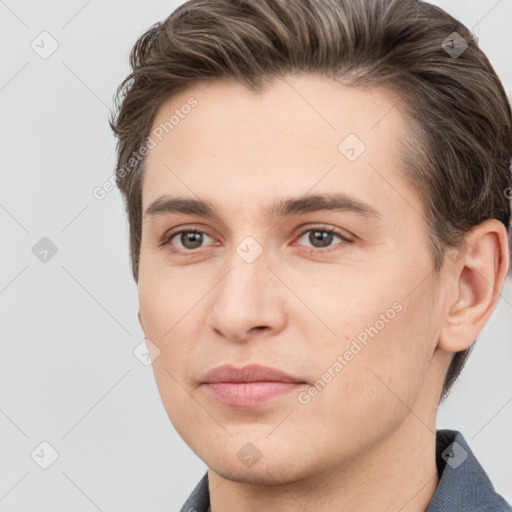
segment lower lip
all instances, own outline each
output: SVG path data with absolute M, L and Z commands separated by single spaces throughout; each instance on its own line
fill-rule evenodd
M 260 381 L 256 382 L 248 382 L 244 383 L 224 382 L 203 384 L 213 398 L 222 403 L 233 406 L 244 407 L 249 407 L 264 404 L 279 396 L 295 391 L 306 384 L 305 383 L 265 381 Z

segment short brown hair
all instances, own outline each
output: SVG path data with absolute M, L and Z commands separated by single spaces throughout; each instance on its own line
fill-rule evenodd
M 423 200 L 427 214 L 428 238 L 434 270 L 439 271 L 446 255 L 463 248 L 464 237 L 472 227 L 490 218 L 497 219 L 510 229 L 512 182 L 512 119 L 510 102 L 492 66 L 468 28 L 438 7 L 417 0 L 191 0 L 179 6 L 167 19 L 153 25 L 136 42 L 130 54 L 131 72 L 118 88 L 110 124 L 117 138 L 116 182 L 124 198 L 130 229 L 130 256 L 133 275 L 137 283 L 142 224 L 142 183 L 146 159 L 139 152 L 149 135 L 156 112 L 165 100 L 193 85 L 221 79 L 235 80 L 253 91 L 261 91 L 275 79 L 290 73 L 310 73 L 334 79 L 344 85 L 370 88 L 382 87 L 399 94 L 402 100 L 398 105 L 410 127 L 410 140 L 401 141 L 404 176 Z M 446 395 L 462 369 L 469 354 L 469 348 L 454 355 L 444 383 L 442 398 Z

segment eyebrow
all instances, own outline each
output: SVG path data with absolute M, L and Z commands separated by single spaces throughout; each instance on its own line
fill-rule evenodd
M 365 217 L 381 219 L 380 213 L 369 204 L 343 193 L 330 193 L 304 196 L 299 198 L 286 198 L 276 201 L 268 208 L 264 209 L 263 213 L 268 216 L 282 218 L 288 216 L 310 213 L 324 210 L 342 212 L 352 212 Z M 177 213 L 202 216 L 213 219 L 221 219 L 212 203 L 204 200 L 181 197 L 174 198 L 164 195 L 153 201 L 144 212 L 144 218 L 154 217 L 169 214 Z

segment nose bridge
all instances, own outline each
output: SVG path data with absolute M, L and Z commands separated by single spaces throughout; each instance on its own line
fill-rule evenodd
M 216 303 L 222 302 L 226 302 L 232 310 L 237 303 L 242 304 L 247 303 L 256 308 L 261 293 L 268 289 L 266 285 L 270 272 L 267 267 L 268 259 L 268 255 L 261 244 L 250 234 L 232 248 L 231 253 L 226 259 L 226 264 L 227 272 L 219 284 L 219 288 Z
M 254 327 L 272 326 L 278 308 L 272 303 L 276 296 L 271 284 L 272 274 L 268 268 L 269 256 L 262 246 L 253 236 L 249 235 L 231 249 L 231 253 L 226 258 L 223 276 L 218 284 L 210 321 L 212 327 L 233 339 L 243 339 L 249 330 Z

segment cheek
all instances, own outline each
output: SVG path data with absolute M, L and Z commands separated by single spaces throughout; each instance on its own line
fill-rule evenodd
M 378 286 L 364 287 L 352 286 L 346 279 L 343 286 L 325 288 L 324 293 L 309 296 L 311 308 L 321 312 L 321 319 L 335 334 L 326 330 L 314 345 L 308 347 L 314 367 L 319 390 L 318 395 L 311 399 L 312 408 L 329 409 L 342 417 L 350 411 L 350 417 L 358 420 L 350 424 L 359 426 L 374 414 L 386 416 L 392 421 L 399 420 L 410 411 L 403 404 L 413 404 L 419 394 L 430 365 L 435 347 L 435 327 L 433 323 L 429 290 L 425 286 L 416 293 L 410 293 L 410 286 L 402 286 L 398 283 L 386 283 L 383 278 Z M 298 318 L 299 330 L 307 338 L 313 339 L 310 319 Z M 346 292 L 349 287 L 353 291 L 350 295 Z
M 167 344 L 167 341 L 175 336 L 180 327 L 180 322 L 187 319 L 189 315 L 194 313 L 194 306 L 200 300 L 202 293 L 200 289 L 198 279 L 184 277 L 169 267 L 163 264 L 156 258 L 141 258 L 141 263 L 138 287 L 138 297 L 143 325 L 147 336 L 155 338 L 155 344 L 161 342 Z
M 139 287 L 139 301 L 142 319 L 145 329 L 145 336 L 153 342 L 158 352 L 158 357 L 153 360 L 152 366 L 157 387 L 163 404 L 169 418 L 181 437 L 186 439 L 191 424 L 202 425 L 204 420 L 198 407 L 189 394 L 187 379 L 187 371 L 198 357 L 194 350 L 199 334 L 193 330 L 201 323 L 193 315 L 198 313 L 192 308 L 197 299 L 189 304 L 188 295 L 184 293 L 177 293 L 176 288 L 168 285 L 163 279 L 156 281 L 151 287 L 143 285 Z
M 170 414 L 170 405 L 175 410 L 179 410 L 182 404 L 188 402 L 186 393 L 181 386 L 186 386 L 186 372 L 194 358 L 193 350 L 199 335 L 195 330 L 202 324 L 197 317 L 197 308 L 193 305 L 198 302 L 197 295 L 185 290 L 177 290 L 175 284 L 171 285 L 171 279 L 161 277 L 149 280 L 139 279 L 139 301 L 141 317 L 144 328 L 144 334 L 146 338 L 150 339 L 158 356 L 154 359 L 152 364 L 156 382 L 164 404 Z

